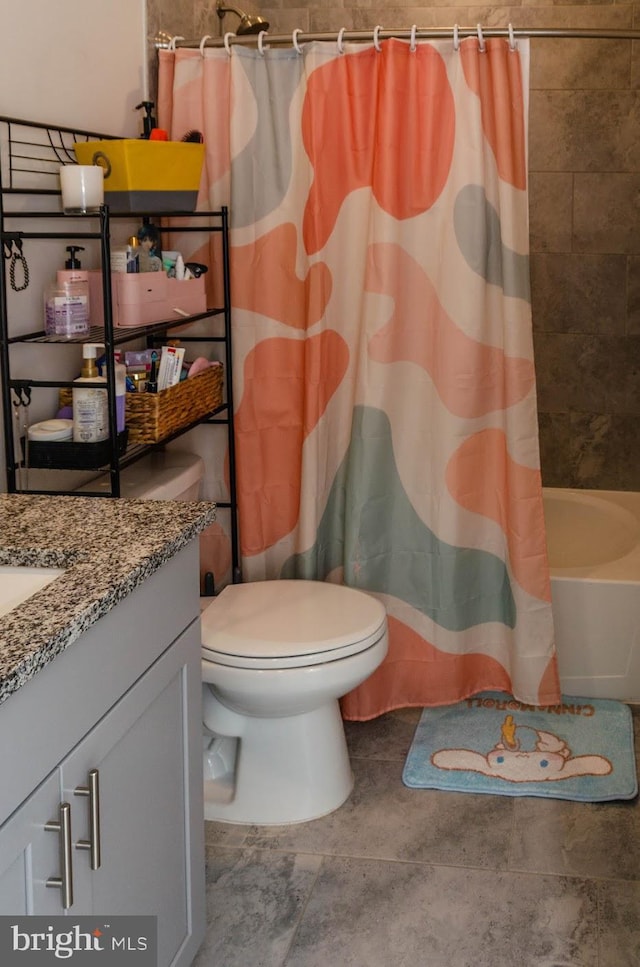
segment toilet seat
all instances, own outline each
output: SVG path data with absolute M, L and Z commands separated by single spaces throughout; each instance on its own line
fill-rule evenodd
M 204 660 L 240 668 L 272 670 L 316 665 L 336 661 L 361 652 L 374 645 L 386 633 L 386 610 L 378 600 L 365 592 L 339 585 L 309 580 L 276 580 L 227 586 L 201 614 L 202 642 L 202 656 Z

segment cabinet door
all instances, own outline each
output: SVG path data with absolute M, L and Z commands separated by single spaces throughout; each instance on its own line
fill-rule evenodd
M 0 829 L 0 915 L 59 915 L 63 913 L 61 892 L 59 888 L 46 887 L 47 879 L 61 877 L 60 860 L 60 836 L 58 832 L 45 830 L 45 825 L 51 821 L 59 821 L 59 811 L 61 799 L 59 774 L 57 771 L 45 780 Z
M 199 633 L 197 624 L 186 631 L 88 735 L 62 765 L 63 797 L 72 803 L 72 823 L 74 842 L 75 914 L 118 915 L 134 914 L 157 915 L 159 965 L 173 964 L 179 949 L 189 942 L 193 926 L 191 908 L 193 865 L 190 771 L 193 766 L 194 728 L 188 714 L 188 698 L 200 693 Z M 78 796 L 78 787 L 90 788 L 90 770 L 97 770 L 99 781 L 100 867 L 91 870 L 91 850 L 77 847 L 77 840 L 91 841 L 91 797 L 82 792 Z M 202 820 L 196 808 L 195 843 L 200 842 Z M 197 857 L 203 871 L 194 871 L 204 879 L 204 856 Z M 194 710 L 200 734 L 201 722 L 199 704 Z M 197 752 L 201 758 L 201 740 Z

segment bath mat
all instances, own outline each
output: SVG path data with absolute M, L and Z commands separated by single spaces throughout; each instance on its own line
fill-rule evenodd
M 512 796 L 531 796 L 595 802 L 633 798 L 638 792 L 631 711 L 629 707 L 618 701 L 563 697 L 561 705 L 538 708 L 518 702 L 502 693 L 485 692 L 451 706 L 424 709 L 404 766 L 403 781 L 409 787 Z

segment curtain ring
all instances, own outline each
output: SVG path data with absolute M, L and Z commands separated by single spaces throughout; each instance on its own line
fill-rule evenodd
M 338 32 L 337 41 L 337 47 L 339 54 L 344 54 L 344 43 L 343 39 L 346 28 L 342 27 Z
M 453 26 L 453 50 L 458 51 L 460 46 L 459 35 L 459 27 L 457 23 Z
M 516 51 L 518 46 L 515 38 L 514 29 L 512 23 L 508 23 L 509 48 L 511 52 Z
M 237 35 L 233 32 L 226 32 L 224 35 L 224 45 L 226 52 L 230 57 L 232 52 L 231 53 L 230 39 Z
M 486 48 L 484 39 L 481 25 L 478 22 L 477 27 L 477 32 L 479 48 L 479 52 L 485 52 Z
M 373 32 L 373 43 L 375 48 L 377 52 L 381 52 L 382 49 L 380 43 L 379 37 L 379 33 L 382 28 L 382 25 L 376 25 Z
M 416 39 L 417 25 L 413 24 L 411 28 L 410 41 L 410 48 L 411 52 L 415 52 L 416 48 Z
M 298 41 L 298 35 L 303 33 L 302 28 L 297 28 L 293 30 L 292 37 L 292 44 L 298 54 L 302 54 L 303 50 Z
M 171 37 L 168 47 L 169 51 L 175 52 L 176 48 L 176 42 L 180 40 L 186 39 L 180 35 L 175 36 Z
M 265 52 L 263 46 L 264 37 L 267 33 L 266 29 L 259 32 L 257 44 L 260 55 L 263 56 Z
M 204 57 L 204 48 L 205 44 L 208 39 L 211 39 L 211 35 L 204 35 L 201 40 L 199 45 L 200 53 L 201 56 Z

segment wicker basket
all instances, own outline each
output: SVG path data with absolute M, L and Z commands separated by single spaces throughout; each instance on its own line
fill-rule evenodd
M 195 423 L 223 403 L 223 367 L 221 363 L 217 363 L 193 377 L 182 381 L 174 386 L 156 393 L 126 393 L 126 422 L 129 444 L 147 444 L 158 443 L 184 427 Z M 72 405 L 72 390 L 64 388 L 59 391 L 59 406 L 68 406 Z
M 126 393 L 126 423 L 129 434 L 129 444 L 144 444 L 157 443 L 183 428 L 196 422 L 222 404 L 223 400 L 223 367 L 221 363 L 212 366 L 193 377 L 182 381 L 174 386 L 156 393 Z

